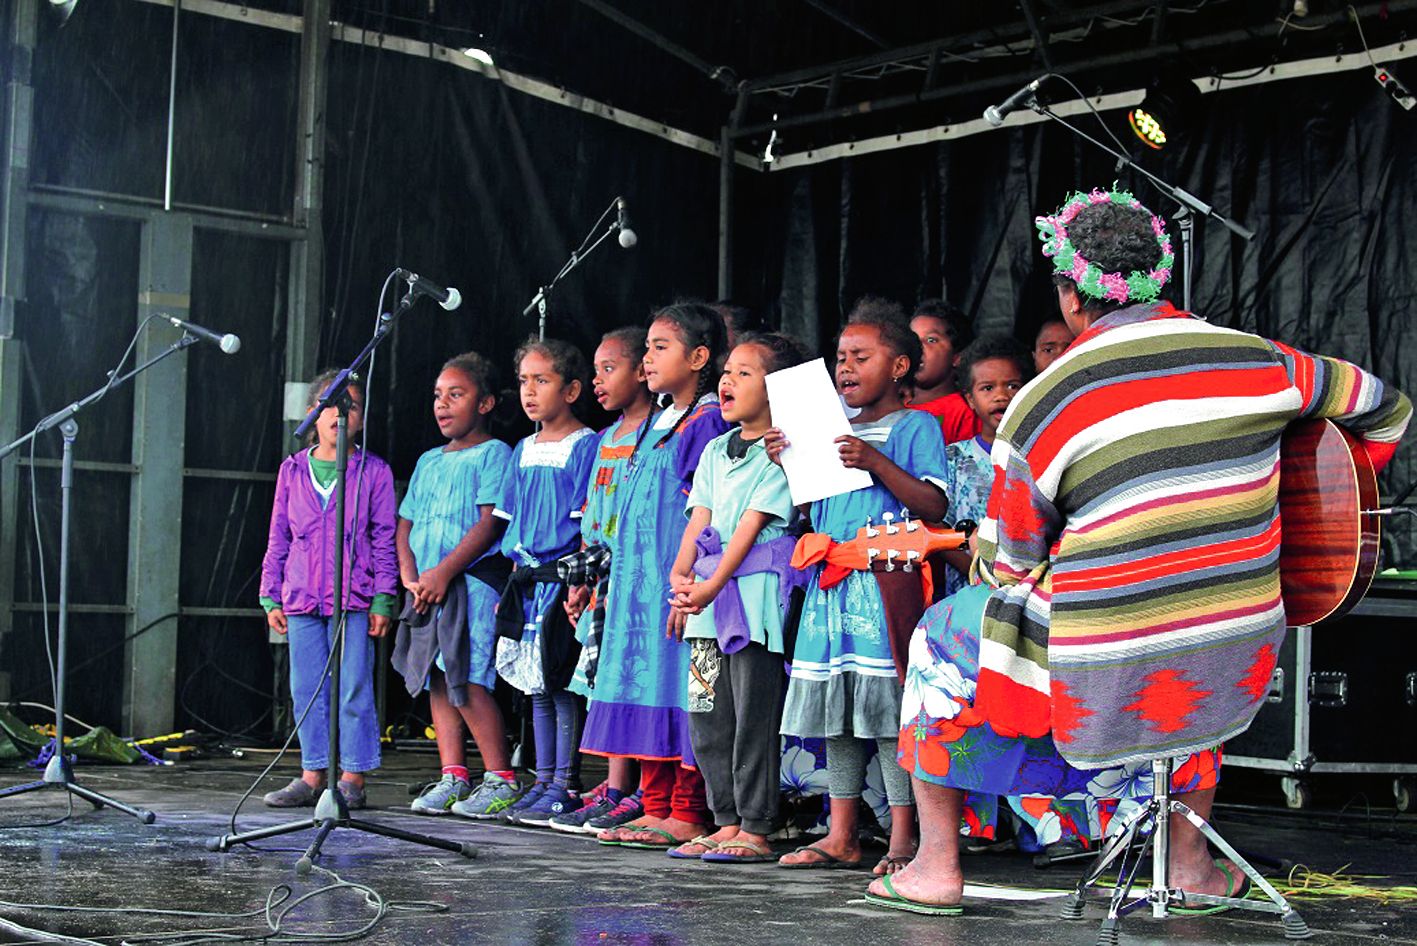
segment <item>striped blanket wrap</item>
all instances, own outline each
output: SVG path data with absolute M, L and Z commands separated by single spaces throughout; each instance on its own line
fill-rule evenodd
M 1061 754 L 1073 766 L 1090 769 L 1207 749 L 1246 729 L 1265 695 L 1286 626 L 1277 568 L 1281 534 L 1277 502 L 1280 438 L 1287 423 L 1303 418 L 1331 418 L 1357 435 L 1378 468 L 1391 458 L 1411 416 L 1408 398 L 1351 363 L 1301 352 L 1258 336 L 1214 326 L 1163 303 L 1131 307 L 1105 315 L 1013 400 L 990 454 L 996 477 L 980 539 L 978 573 L 996 589 L 985 607 L 976 706 L 1000 735 L 1052 736 Z

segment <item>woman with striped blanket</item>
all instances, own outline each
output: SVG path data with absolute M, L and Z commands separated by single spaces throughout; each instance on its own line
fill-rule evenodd
M 1378 468 L 1391 458 L 1412 413 L 1407 397 L 1352 364 L 1214 325 L 1157 300 L 1174 262 L 1165 224 L 1126 192 L 1096 190 L 1072 195 L 1057 214 L 1037 219 L 1045 255 L 1053 258 L 1060 313 L 1078 336 L 1069 349 L 1012 400 L 991 452 L 996 479 L 979 536 L 978 573 L 993 590 L 961 592 L 928 612 L 912 643 L 899 748 L 915 787 L 922 837 L 915 862 L 886 883 L 873 882 L 867 898 L 883 906 L 926 912 L 959 912 L 963 881 L 958 854 L 959 807 L 965 790 L 1062 795 L 1083 786 L 1100 796 L 1126 797 L 1137 771 L 1153 758 L 1178 757 L 1173 789 L 1197 814 L 1208 818 L 1218 776 L 1218 744 L 1247 728 L 1265 693 L 1286 626 L 1278 576 L 1279 526 L 1277 499 L 1280 439 L 1287 423 L 1303 418 L 1330 417 L 1355 433 Z M 1203 836 L 1186 821 L 1172 818 L 1171 880 L 1187 891 L 1230 896 L 1243 876 L 1208 858 Z

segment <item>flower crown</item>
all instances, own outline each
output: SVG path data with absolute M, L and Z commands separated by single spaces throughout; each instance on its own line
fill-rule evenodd
M 1082 293 L 1098 301 L 1134 302 L 1154 302 L 1171 276 L 1174 256 L 1165 221 L 1150 212 L 1131 193 L 1115 189 L 1108 191 L 1074 192 L 1054 214 L 1034 218 L 1043 245 L 1042 254 L 1053 259 L 1055 274 L 1070 277 Z M 1128 274 L 1104 272 L 1098 264 L 1083 257 L 1068 237 L 1067 228 L 1080 212 L 1090 206 L 1103 203 L 1116 203 L 1148 213 L 1161 255 L 1159 260 L 1149 272 L 1135 270 Z

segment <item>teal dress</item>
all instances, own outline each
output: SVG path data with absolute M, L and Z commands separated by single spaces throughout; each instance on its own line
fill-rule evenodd
M 714 396 L 699 400 L 686 418 L 671 409 L 656 415 L 634 453 L 623 485 L 618 527 L 611 541 L 611 593 L 608 597 L 598 670 L 582 742 L 583 752 L 661 761 L 691 761 L 687 714 L 688 644 L 666 638 L 670 571 L 684 532 L 686 501 L 700 457 L 708 442 L 728 429 Z

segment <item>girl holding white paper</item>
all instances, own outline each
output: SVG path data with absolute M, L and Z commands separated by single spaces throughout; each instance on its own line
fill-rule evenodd
M 848 571 L 844 577 L 823 562 L 812 565 L 794 652 L 782 724 L 783 735 L 826 738 L 831 817 L 830 833 L 823 840 L 782 857 L 780 866 L 800 869 L 856 866 L 861 857 L 857 831 L 857 801 L 863 788 L 867 751 L 861 740 L 876 740 L 892 817 L 890 849 L 876 869 L 881 874 L 903 867 L 912 856 L 914 815 L 908 775 L 895 762 L 906 643 L 925 605 L 920 573 Z M 843 464 L 871 472 L 872 486 L 811 503 L 810 516 L 814 530 L 839 543 L 853 538 L 870 517 L 879 525 L 886 512 L 897 518 L 907 506 L 913 517 L 939 522 L 947 507 L 938 476 L 945 464 L 943 440 L 938 424 L 926 414 L 906 409 L 901 395 L 922 358 L 919 339 L 901 322 L 863 309 L 853 312 L 837 343 L 836 384 L 847 405 L 860 410 L 852 422 L 853 435 L 837 438 Z M 775 458 L 788 446 L 780 431 L 770 431 L 764 444 Z

